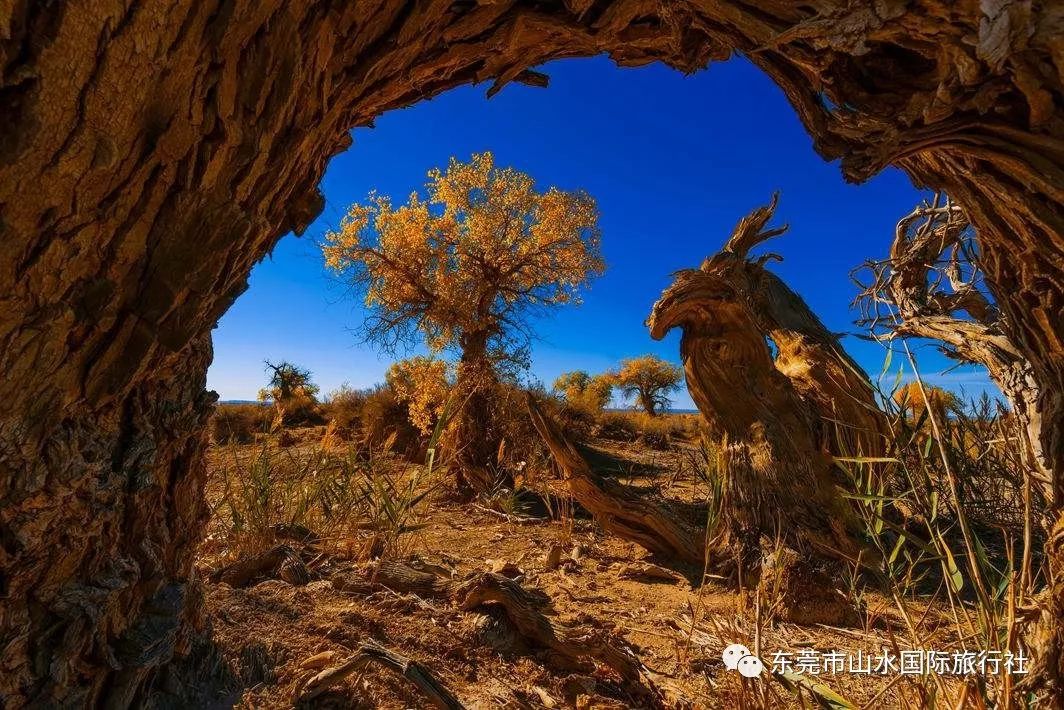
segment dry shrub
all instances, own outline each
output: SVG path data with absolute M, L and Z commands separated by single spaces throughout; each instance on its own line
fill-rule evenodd
M 699 415 L 691 414 L 670 414 L 651 416 L 645 413 L 632 411 L 622 412 L 603 412 L 597 417 L 593 432 L 597 437 L 622 442 L 638 442 L 651 449 L 662 450 L 668 449 L 677 441 L 698 441 L 702 434 L 704 426 Z
M 420 460 L 426 438 L 410 420 L 408 406 L 399 400 L 391 388 L 383 385 L 363 390 L 356 390 L 345 385 L 330 394 L 322 408 L 333 437 L 353 442 L 372 449 L 379 449 L 387 442 L 390 446 L 390 450 L 414 460 Z
M 218 404 L 211 420 L 211 431 L 213 441 L 217 444 L 243 444 L 253 442 L 255 434 L 269 431 L 273 411 L 268 407 L 255 404 Z
M 326 423 L 321 406 L 315 399 L 308 397 L 292 397 L 282 405 L 275 405 L 281 415 L 283 426 L 288 427 L 300 427 L 320 425 Z
M 528 414 L 526 399 L 526 389 L 511 383 L 501 383 L 496 385 L 492 403 L 493 440 L 499 441 L 495 464 L 501 470 L 510 474 L 517 483 L 535 478 L 534 472 L 542 470 L 550 459 L 546 449 Z M 545 392 L 539 391 L 541 398 L 546 398 Z
M 361 425 L 362 411 L 368 394 L 367 390 L 356 390 L 345 384 L 338 389 L 330 393 L 322 407 L 324 416 L 336 435 L 350 441 L 359 430 Z
M 338 432 L 337 426 L 334 421 L 330 421 L 322 432 L 320 443 L 322 449 L 328 451 L 337 451 L 343 449 L 347 441 L 342 434 Z
M 615 441 L 630 442 L 637 440 L 641 434 L 636 420 L 630 413 L 620 412 L 605 412 L 599 417 L 595 434 L 602 438 Z
M 423 437 L 420 431 L 411 423 L 407 405 L 399 400 L 391 389 L 385 386 L 377 386 L 367 392 L 362 408 L 360 425 L 361 441 L 370 449 L 379 448 L 390 442 L 390 450 L 412 458 L 417 458 L 421 450 Z
M 551 408 L 551 414 L 561 425 L 566 433 L 571 437 L 580 440 L 588 438 L 596 429 L 602 414 L 572 401 L 563 399 L 556 402 Z
M 670 448 L 676 427 L 670 417 L 662 416 L 652 417 L 641 413 L 635 419 L 638 429 L 640 443 L 649 448 L 657 450 L 665 450 Z

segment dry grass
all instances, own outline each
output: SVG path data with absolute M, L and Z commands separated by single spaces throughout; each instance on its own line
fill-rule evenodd
M 870 458 L 857 450 L 837 460 L 845 491 L 862 518 L 869 556 L 853 560 L 836 589 L 858 613 L 855 627 L 797 627 L 776 618 L 774 590 L 768 582 L 735 591 L 716 586 L 711 577 L 691 590 L 670 590 L 670 601 L 687 609 L 658 619 L 626 596 L 624 584 L 594 575 L 580 593 L 603 603 L 579 604 L 607 619 L 620 608 L 646 635 L 636 637 L 648 648 L 669 650 L 670 686 L 682 701 L 752 708 L 826 707 L 1017 708 L 1026 702 L 1006 672 L 974 679 L 932 675 L 812 677 L 789 673 L 764 674 L 759 682 L 738 678 L 719 667 L 724 642 L 744 642 L 770 666 L 775 652 L 800 652 L 803 648 L 971 650 L 1024 653 L 1022 629 L 1037 606 L 1035 592 L 1042 581 L 1038 534 L 1032 524 L 1042 503 L 1028 485 L 1010 415 L 985 400 L 942 421 L 929 421 L 933 414 L 904 412 L 885 394 L 891 428 L 888 455 Z M 515 491 L 501 491 L 487 505 L 502 513 L 505 531 L 485 540 L 475 532 L 484 522 L 457 523 L 454 508 L 441 518 L 430 495 L 445 478 L 436 465 L 434 439 L 425 441 L 413 434 L 400 447 L 407 420 L 386 389 L 336 392 L 322 407 L 330 421 L 324 443 L 306 429 L 291 448 L 278 448 L 276 431 L 250 446 L 225 445 L 212 452 L 214 514 L 205 556 L 228 561 L 274 545 L 277 526 L 302 526 L 320 536 L 328 553 L 348 560 L 384 556 L 404 558 L 438 547 L 449 526 L 468 531 L 444 546 L 446 559 L 498 559 L 507 534 L 518 540 L 535 526 L 566 550 L 578 548 L 576 532 L 591 524 L 570 509 L 550 522 L 530 522 L 518 509 Z M 709 503 L 708 527 L 723 494 L 721 465 L 697 415 L 650 416 L 634 412 L 588 413 L 559 402 L 553 410 L 570 432 L 625 460 L 626 482 Z M 549 489 L 550 468 L 525 420 L 520 391 L 513 389 L 497 400 L 495 412 L 502 436 L 496 464 L 520 472 L 518 482 Z M 241 407 L 225 412 L 227 428 L 263 409 Z M 575 593 L 563 574 L 552 596 Z M 410 451 L 433 451 L 419 463 L 410 463 Z M 546 551 L 522 548 L 524 556 Z M 539 669 L 536 683 L 549 683 Z
M 273 408 L 258 404 L 218 404 L 211 420 L 211 434 L 215 444 L 240 444 L 249 443 L 254 440 L 256 435 L 266 433 L 270 430 L 274 417 Z
M 376 449 L 350 444 L 337 449 L 314 442 L 281 447 L 278 435 L 265 437 L 254 447 L 225 446 L 213 452 L 211 481 L 213 508 L 208 550 L 218 562 L 230 561 L 261 552 L 276 543 L 279 531 L 304 530 L 312 534 L 324 550 L 347 557 L 395 556 L 406 552 L 407 535 L 416 530 L 429 493 L 436 488 L 439 480 L 431 460 L 423 464 L 413 464 L 389 450 L 388 443 Z

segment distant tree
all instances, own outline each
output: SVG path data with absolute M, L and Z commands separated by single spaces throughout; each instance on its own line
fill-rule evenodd
M 303 422 L 311 418 L 317 405 L 318 386 L 311 381 L 311 372 L 284 360 L 277 365 L 265 360 L 266 370 L 270 377 L 267 387 L 260 390 L 258 394 L 259 401 L 271 401 L 278 410 L 278 416 L 287 424 Z
M 561 374 L 553 383 L 553 389 L 562 396 L 569 403 L 577 407 L 593 412 L 601 412 L 609 402 L 612 393 L 613 385 L 612 378 L 608 375 L 591 376 L 586 371 L 573 371 Z
M 671 402 L 667 394 L 678 390 L 683 380 L 683 371 L 679 367 L 653 355 L 647 355 L 622 361 L 619 369 L 611 375 L 612 382 L 620 388 L 623 395 L 629 399 L 634 398 L 647 414 L 654 416 L 669 406 Z
M 432 357 L 418 356 L 408 359 L 398 361 L 392 364 L 386 374 L 386 383 L 394 392 L 398 400 L 406 404 L 408 408 L 410 421 L 425 435 L 430 433 L 444 412 L 450 387 L 449 366 L 447 362 Z
M 364 327 L 368 337 L 387 347 L 422 336 L 433 353 L 456 349 L 460 355 L 456 379 L 457 408 L 451 433 L 460 486 L 468 492 L 489 490 L 497 483 L 488 472 L 497 445 L 491 438 L 491 397 L 500 364 L 522 360 L 531 336 L 529 316 L 578 300 L 579 289 L 605 268 L 600 254 L 597 207 L 585 192 L 537 191 L 532 178 L 513 169 L 496 167 L 491 153 L 481 153 L 464 163 L 452 158 L 446 171 L 430 170 L 425 198 L 414 192 L 405 205 L 394 207 L 389 198 L 372 193 L 366 203 L 352 205 L 339 230 L 328 234 L 323 249 L 326 264 L 364 295 L 370 314 Z
M 903 413 L 918 419 L 926 409 L 930 408 L 940 424 L 945 422 L 948 412 L 961 407 L 961 401 L 956 395 L 940 387 L 923 383 L 923 392 L 919 383 L 912 381 L 901 386 L 892 394 L 895 401 Z

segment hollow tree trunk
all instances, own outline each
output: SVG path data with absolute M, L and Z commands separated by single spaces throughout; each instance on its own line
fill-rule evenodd
M 279 0 L 71 0 L 67 2 L 10 1 L 0 5 L 0 400 L 0 545 L 3 605 L 0 621 L 0 694 L 17 707 L 47 687 L 58 703 L 106 696 L 120 706 L 151 673 L 130 670 L 136 655 L 117 652 L 148 606 L 131 602 L 187 582 L 197 539 L 203 440 L 196 431 L 207 409 L 202 390 L 209 330 L 245 286 L 249 271 L 287 231 L 307 226 L 323 206 L 316 186 L 330 157 L 350 145 L 349 129 L 453 86 L 490 79 L 543 83 L 525 68 L 553 58 L 609 54 L 623 66 L 660 60 L 687 72 L 743 51 L 784 89 L 826 159 L 842 158 L 843 173 L 857 181 L 895 163 L 923 184 L 948 190 L 970 210 L 996 296 L 1021 333 L 1020 343 L 1045 388 L 1039 408 L 1058 518 L 1064 483 L 1064 324 L 1059 317 L 1064 279 L 1061 173 L 1064 163 L 1060 15 L 1055 2 L 846 2 L 608 2 L 283 2 Z M 1064 631 L 1047 628 L 1045 687 L 1060 708 Z M 134 569 L 106 551 L 136 544 L 116 531 L 136 527 L 149 551 Z M 1057 535 L 1050 556 L 1056 579 L 1054 614 L 1064 613 L 1064 541 Z M 68 589 L 128 598 L 119 604 L 87 605 L 85 615 L 70 611 Z M 118 561 L 126 588 L 101 571 L 109 558 Z

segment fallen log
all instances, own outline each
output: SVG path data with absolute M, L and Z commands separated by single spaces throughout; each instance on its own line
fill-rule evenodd
M 422 597 L 437 598 L 450 597 L 453 586 L 452 581 L 431 572 L 420 570 L 401 562 L 386 560 L 380 560 L 364 566 L 360 569 L 338 573 L 332 577 L 332 586 L 339 591 L 366 594 L 385 588 L 398 592 L 415 594 Z
M 297 552 L 287 545 L 279 545 L 271 549 L 254 556 L 240 560 L 211 574 L 211 581 L 217 583 L 225 583 L 235 588 L 241 588 L 260 578 L 280 578 L 291 584 L 299 586 L 307 584 L 312 577 Z
M 400 655 L 375 643 L 368 642 L 361 645 L 356 653 L 342 663 L 320 672 L 297 689 L 294 700 L 294 704 L 309 702 L 347 677 L 362 670 L 371 665 L 377 665 L 393 672 L 410 682 L 434 706 L 443 710 L 464 710 L 464 706 L 428 667 L 415 660 Z
M 543 412 L 530 392 L 527 396 L 527 404 L 533 424 L 554 458 L 574 499 L 589 512 L 604 529 L 617 536 L 634 542 L 650 551 L 675 560 L 701 565 L 704 559 L 705 543 L 703 532 L 683 522 L 681 517 L 662 500 L 655 500 L 594 473 L 584 458 L 551 420 Z

